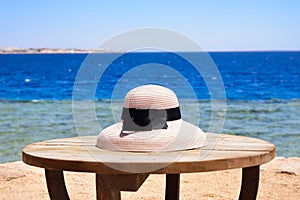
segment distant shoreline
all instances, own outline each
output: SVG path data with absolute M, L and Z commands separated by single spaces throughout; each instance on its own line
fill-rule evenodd
M 102 50 L 97 49 L 97 50 L 92 49 L 88 49 L 68 48 L 27 48 L 9 47 L 0 47 L 0 54 L 80 54 L 85 53 L 83 54 L 96 53 L 107 53 L 122 52 L 120 51 L 116 51 L 101 49 Z
M 0 47 L 0 55 L 3 54 L 80 54 L 101 53 L 123 53 L 128 51 L 117 50 L 96 49 L 89 49 L 69 48 L 29 48 L 9 47 Z M 204 51 L 202 52 L 214 53 L 223 52 L 221 53 L 240 52 L 299 52 L 300 50 L 210 50 L 208 51 Z

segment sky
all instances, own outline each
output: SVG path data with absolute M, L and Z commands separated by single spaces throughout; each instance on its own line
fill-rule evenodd
M 92 49 L 111 37 L 130 30 L 147 27 L 154 27 L 173 30 L 189 37 L 205 49 L 218 51 L 229 50 L 300 50 L 300 0 L 253 0 L 249 1 L 235 0 L 190 0 L 185 1 L 167 0 L 154 0 L 148 1 L 142 0 L 27 0 L 0 0 L 0 47 L 21 47 L 26 48 L 35 47 L 58 48 L 83 48 Z

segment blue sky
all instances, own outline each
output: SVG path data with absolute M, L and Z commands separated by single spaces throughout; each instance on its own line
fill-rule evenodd
M 300 50 L 300 1 L 294 0 L 253 0 L 249 1 L 235 0 L 201 0 L 187 1 L 153 0 L 149 1 L 135 0 L 118 1 L 84 0 L 2 0 L 0 4 L 0 46 L 65 48 L 94 48 L 107 39 L 119 33 L 142 27 L 154 27 L 165 28 L 177 31 L 191 38 L 207 50 Z

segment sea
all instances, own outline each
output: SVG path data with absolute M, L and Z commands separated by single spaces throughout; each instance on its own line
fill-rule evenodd
M 22 160 L 22 149 L 27 145 L 34 142 L 56 138 L 73 137 L 92 134 L 98 134 L 102 129 L 119 120 L 124 96 L 131 88 L 144 84 L 157 84 L 166 86 L 174 90 L 179 99 L 182 109 L 182 116 L 185 120 L 195 124 L 205 131 L 211 131 L 214 124 L 213 118 L 217 118 L 220 133 L 248 136 L 263 139 L 275 144 L 277 156 L 287 157 L 300 156 L 300 51 L 253 51 L 249 52 L 208 52 L 209 61 L 201 62 L 202 56 L 194 52 L 185 52 L 186 57 L 170 52 L 106 53 L 94 55 L 86 54 L 4 54 L 0 55 L 0 163 Z M 199 62 L 198 66 L 194 67 L 187 57 Z M 74 107 L 79 105 L 81 111 L 74 114 Z M 81 120 L 76 120 L 77 114 L 83 114 Z M 94 124 L 95 120 L 100 125 L 95 129 Z M 89 115 L 91 107 L 95 115 Z M 201 71 L 202 67 L 207 70 Z

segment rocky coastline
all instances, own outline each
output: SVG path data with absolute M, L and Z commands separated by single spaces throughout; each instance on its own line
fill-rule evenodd
M 83 54 L 90 53 L 106 53 L 117 52 L 115 51 L 103 49 L 89 49 L 71 48 L 29 48 L 11 47 L 0 47 L 0 54 L 66 54 L 85 53 Z

